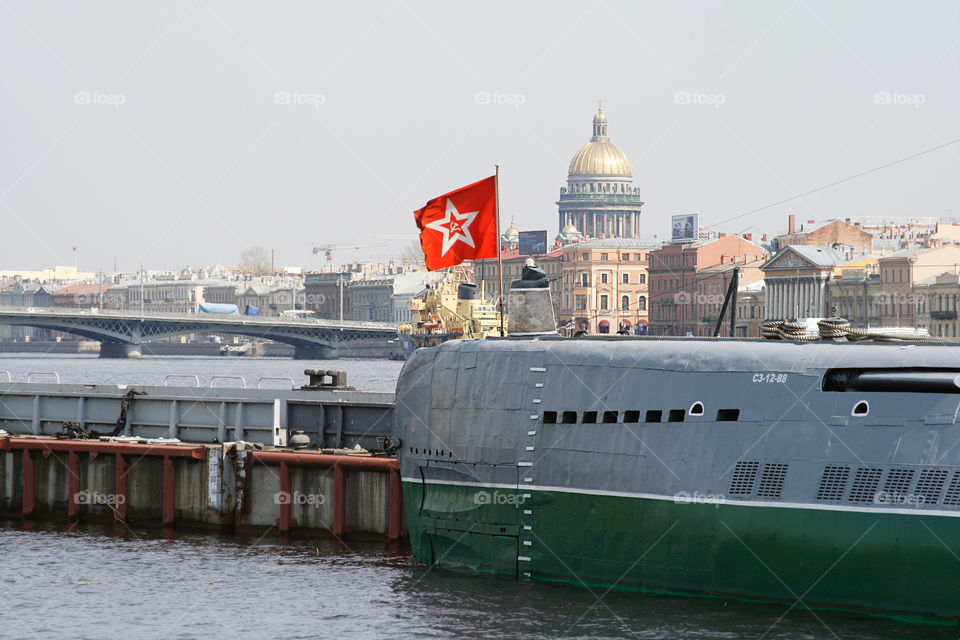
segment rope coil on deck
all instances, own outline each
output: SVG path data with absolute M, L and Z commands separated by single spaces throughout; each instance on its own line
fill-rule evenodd
M 817 333 L 808 334 L 806 324 L 782 320 L 765 321 L 760 328 L 760 334 L 762 338 L 776 340 L 790 340 L 796 342 L 809 342 L 827 339 L 838 340 L 845 339 L 850 342 L 866 341 L 885 342 L 957 342 L 957 339 L 915 335 L 894 335 L 887 333 L 870 331 L 866 329 L 851 328 L 849 321 L 842 318 L 830 318 L 817 321 Z
M 761 326 L 761 337 L 768 339 L 772 339 L 789 340 L 798 342 L 813 341 L 819 340 L 821 336 L 815 335 L 808 335 L 806 332 L 806 325 L 799 323 L 779 320 L 764 322 Z

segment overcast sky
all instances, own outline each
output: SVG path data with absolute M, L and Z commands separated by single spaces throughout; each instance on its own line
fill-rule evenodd
M 356 3 L 167 1 L 150 3 L 22 2 L 0 1 L 0 222 L 0 269 L 72 264 L 77 245 L 81 269 L 126 269 L 238 263 L 241 250 L 256 244 L 276 251 L 278 265 L 320 266 L 310 244 L 391 243 L 362 251 L 362 258 L 383 256 L 408 243 L 374 239 L 375 234 L 415 234 L 412 211 L 433 196 L 501 170 L 503 224 L 557 233 L 557 200 L 572 155 L 589 137 L 598 99 L 603 99 L 611 138 L 629 157 L 643 200 L 644 235 L 665 237 L 671 214 L 697 212 L 705 226 L 960 137 L 960 2 L 803 2 L 413 2 Z M 858 215 L 960 216 L 960 145 L 955 145 L 822 192 L 723 225 L 722 231 L 784 232 L 788 212 L 811 220 Z M 492 94 L 491 104 L 477 104 L 477 92 Z M 358 258 L 359 251 L 341 251 L 336 260 Z

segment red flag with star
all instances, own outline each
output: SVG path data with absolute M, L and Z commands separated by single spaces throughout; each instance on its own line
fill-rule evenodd
M 477 182 L 429 200 L 424 207 L 414 212 L 417 225 L 420 230 L 420 242 L 425 255 L 427 268 L 432 271 L 459 264 L 465 260 L 496 257 L 499 232 L 497 227 L 496 206 L 496 179 L 494 175 Z

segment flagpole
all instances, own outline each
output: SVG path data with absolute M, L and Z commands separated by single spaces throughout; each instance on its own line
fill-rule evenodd
M 499 164 L 495 165 L 495 196 L 496 230 L 497 253 L 498 273 L 499 306 L 500 316 L 500 333 L 501 337 L 505 336 L 504 324 L 503 285 L 503 271 L 501 253 L 500 220 L 499 215 L 500 211 L 499 190 Z

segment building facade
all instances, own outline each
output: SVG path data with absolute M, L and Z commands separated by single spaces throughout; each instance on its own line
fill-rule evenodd
M 830 315 L 827 305 L 827 286 L 838 266 L 847 261 L 847 255 L 831 247 L 810 245 L 788 245 L 783 248 L 761 267 L 764 274 L 766 289 L 766 318 L 773 320 L 779 320 L 826 317 Z
M 762 247 L 743 237 L 722 235 L 715 240 L 685 244 L 675 243 L 669 244 L 649 253 L 650 332 L 655 335 L 671 335 L 676 336 L 695 335 L 703 325 L 698 301 L 697 276 L 698 272 L 715 265 L 737 264 L 742 265 L 756 262 L 766 255 Z
M 760 337 L 760 329 L 765 317 L 765 284 L 761 281 L 747 286 L 739 287 L 737 302 L 737 335 L 750 338 Z
M 136 311 L 142 308 L 147 312 L 190 314 L 198 312 L 199 305 L 208 301 L 205 297 L 206 286 L 216 286 L 224 284 L 223 280 L 203 279 L 178 279 L 170 278 L 141 280 L 138 278 L 125 281 L 111 288 L 109 297 L 105 296 L 105 302 L 118 305 L 121 310 Z
M 391 321 L 393 312 L 393 297 L 394 285 L 392 277 L 386 276 L 357 280 L 350 283 L 348 290 L 350 301 L 350 315 L 349 319 L 361 321 L 376 321 L 387 322 Z
M 921 280 L 914 286 L 914 296 L 916 301 L 917 315 L 917 328 L 927 329 L 930 335 L 936 337 L 950 337 L 954 338 L 958 336 L 958 301 L 960 301 L 960 275 L 952 271 Z
M 320 272 L 316 273 L 307 273 L 305 281 L 306 308 L 315 312 L 315 317 L 334 320 L 350 318 L 350 301 L 346 290 L 352 278 L 351 272 Z
M 52 306 L 58 308 L 88 309 L 101 307 L 101 293 L 105 301 L 113 284 L 89 284 L 77 283 L 55 289 L 51 294 Z
M 960 269 L 960 246 L 950 244 L 934 248 L 924 247 L 899 251 L 883 257 L 879 260 L 882 298 L 880 306 L 881 325 L 891 327 L 917 327 L 918 306 L 922 305 L 922 301 L 917 299 L 914 290 L 914 284 L 926 278 L 931 278 L 947 271 L 957 273 Z
M 578 332 L 605 334 L 621 331 L 632 333 L 646 333 L 648 324 L 648 275 L 647 270 L 648 254 L 658 246 L 648 241 L 637 239 L 596 239 L 567 245 L 563 248 L 560 264 L 559 292 L 555 301 L 559 306 L 558 325 L 566 336 Z
M 34 282 L 25 282 L 19 281 L 0 292 L 0 306 L 39 309 L 52 307 L 53 299 L 51 287 Z M 33 340 L 44 341 L 52 339 L 53 334 L 50 329 L 10 325 L 0 325 L 0 340 L 27 341 Z
M 732 282 L 734 269 L 739 269 L 738 278 L 738 289 L 736 328 L 735 337 L 746 337 L 748 329 L 746 319 L 739 313 L 741 305 L 739 298 L 740 291 L 763 280 L 763 273 L 760 269 L 764 261 L 756 260 L 750 263 L 728 262 L 703 268 L 696 273 L 696 298 L 688 301 L 696 305 L 697 313 L 694 319 L 697 324 L 693 335 L 700 336 L 712 336 L 723 308 L 723 302 Z M 722 338 L 731 336 L 729 322 L 733 301 L 731 296 L 719 334 Z
M 568 169 L 567 186 L 561 189 L 560 198 L 557 203 L 559 210 L 559 230 L 572 225 L 587 237 L 602 238 L 618 237 L 625 238 L 636 238 L 641 236 L 640 215 L 643 203 L 639 196 L 639 190 L 633 186 L 631 166 L 626 156 L 609 138 L 607 131 L 607 119 L 601 107 L 593 118 L 593 137 L 573 156 Z
M 865 268 L 861 267 L 839 269 L 827 283 L 827 296 L 826 309 L 829 316 L 845 318 L 853 328 L 867 328 L 881 326 L 880 307 L 882 299 L 878 265 L 871 265 Z

